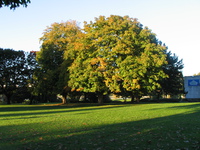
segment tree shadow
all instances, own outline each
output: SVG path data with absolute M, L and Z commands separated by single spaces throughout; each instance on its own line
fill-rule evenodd
M 198 111 L 200 107 L 200 103 L 189 103 L 192 105 L 186 105 L 178 106 L 168 107 L 171 109 L 195 109 L 196 110 L 197 108 L 197 112 Z
M 196 102 L 194 103 L 186 102 L 191 105 L 184 105 L 185 103 L 182 103 L 183 105 L 180 105 L 181 103 L 177 103 L 178 105 L 176 106 L 172 105 L 174 106 L 170 106 L 170 103 L 166 103 L 169 104 L 169 107 L 164 107 L 167 109 L 192 109 L 193 112 L 195 110 L 196 111 L 200 110 L 200 103 Z M 150 110 L 157 110 L 162 109 L 164 108 L 154 108 L 152 109 Z M 175 104 L 174 102 L 173 104 Z
M 50 149 L 54 150 L 61 149 L 79 150 L 81 149 L 85 150 L 102 149 L 124 149 L 128 150 L 137 149 L 161 149 L 165 150 L 174 149 L 200 149 L 200 129 L 199 125 L 200 121 L 200 113 L 199 104 L 193 104 L 195 105 L 183 106 L 179 106 L 169 107 L 169 109 L 178 109 L 185 108 L 189 110 L 194 107 L 193 111 L 188 111 L 187 113 L 155 118 L 136 121 L 122 122 L 115 123 L 111 124 L 98 125 L 90 125 L 90 123 L 84 122 L 78 127 L 69 126 L 66 122 L 66 125 L 61 127 L 50 122 L 40 123 L 32 123 L 28 124 L 18 125 L 1 126 L 0 137 L 0 149 L 46 149 Z M 48 126 L 53 126 L 49 129 L 45 128 Z M 76 110 L 80 113 L 82 111 Z M 128 115 L 134 115 L 133 113 Z M 92 110 L 90 109 L 84 109 L 87 110 Z
M 9 107 L 11 106 L 5 107 L 5 106 L 0 108 L 0 112 L 10 112 L 6 114 L 4 113 L 0 114 L 0 119 L 3 117 L 15 117 L 19 116 L 20 118 L 23 116 L 30 116 L 40 115 L 61 113 L 72 112 L 77 112 L 86 111 L 97 110 L 110 109 L 118 107 L 125 107 L 125 104 L 113 104 L 97 105 L 99 104 L 91 105 L 87 105 L 83 104 L 85 105 L 66 106 L 61 106 L 63 105 L 57 106 L 37 106 L 25 107 L 17 106 Z M 9 113 L 12 112 L 14 113 Z

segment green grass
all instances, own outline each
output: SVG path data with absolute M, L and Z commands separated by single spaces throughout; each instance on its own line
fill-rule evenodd
M 25 149 L 36 150 L 65 150 L 63 149 L 72 150 L 113 150 L 157 149 L 175 150 L 182 149 L 200 149 L 200 103 L 156 103 L 152 104 L 118 104 L 102 105 L 100 106 L 92 104 L 88 105 L 54 106 L 44 105 L 0 105 L 0 150 L 21 150 Z

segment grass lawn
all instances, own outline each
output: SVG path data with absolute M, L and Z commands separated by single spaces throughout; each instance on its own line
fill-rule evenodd
M 110 104 L 98 106 L 93 104 L 83 105 L 58 106 L 42 105 L 0 105 L 0 150 L 65 150 L 113 150 L 127 150 L 144 149 L 181 150 L 200 149 L 200 103 L 162 103 L 144 104 Z

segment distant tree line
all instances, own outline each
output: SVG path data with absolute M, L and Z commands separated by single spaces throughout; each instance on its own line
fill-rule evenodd
M 162 94 L 169 95 L 175 95 L 184 93 L 183 77 L 182 73 L 183 63 L 176 55 L 167 50 L 167 46 L 157 39 L 155 34 L 147 27 L 145 27 L 136 19 L 125 16 L 123 17 L 115 15 L 108 17 L 101 16 L 90 23 L 84 22 L 84 28 L 82 29 L 77 25 L 76 21 L 70 21 L 59 23 L 54 23 L 44 31 L 43 35 L 40 39 L 42 43 L 41 50 L 36 53 L 36 57 L 32 57 L 31 63 L 29 66 L 27 59 L 30 54 L 22 56 L 21 51 L 16 52 L 18 56 L 6 60 L 2 58 L 6 61 L 13 61 L 18 62 L 19 57 L 26 62 L 19 66 L 26 67 L 20 71 L 20 67 L 18 73 L 23 75 L 19 76 L 20 82 L 14 78 L 6 79 L 11 82 L 17 82 L 12 86 L 19 87 L 27 87 L 31 95 L 39 97 L 44 101 L 47 101 L 49 97 L 53 97 L 59 94 L 62 99 L 63 103 L 67 103 L 71 101 L 79 101 L 81 96 L 84 101 L 103 103 L 109 101 L 108 94 L 113 93 L 125 97 L 131 97 L 132 101 L 139 101 L 142 96 L 151 95 L 155 95 L 159 98 Z M 1 88 L 5 95 L 5 88 L 8 84 L 2 81 Z M 7 65 L 3 62 L 7 67 L 14 68 L 18 66 Z M 12 94 L 7 94 L 8 97 L 17 91 L 13 91 Z M 3 72 L 6 70 L 1 67 Z M 2 49 L 3 52 L 7 51 Z
M 6 96 L 7 102 L 9 105 L 11 102 L 23 102 L 24 99 L 27 98 L 31 97 L 31 88 L 34 82 L 33 79 L 33 74 L 37 67 L 37 63 L 35 59 L 35 53 L 33 52 L 25 52 L 21 50 L 20 51 L 16 51 L 11 49 L 4 49 L 0 48 L 0 94 L 4 94 Z

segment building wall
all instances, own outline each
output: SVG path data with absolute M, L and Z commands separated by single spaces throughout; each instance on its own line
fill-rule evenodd
M 184 80 L 185 91 L 189 93 L 186 94 L 186 98 L 200 98 L 200 76 L 186 76 L 185 75 Z

